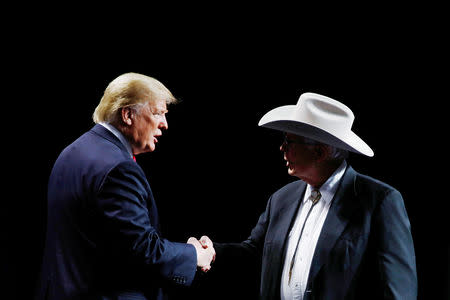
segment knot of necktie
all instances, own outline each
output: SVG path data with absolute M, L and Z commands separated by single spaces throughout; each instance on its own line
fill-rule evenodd
M 309 196 L 309 200 L 311 200 L 313 205 L 314 205 L 320 200 L 321 196 L 321 194 L 319 190 L 315 189 L 311 191 L 311 195 Z

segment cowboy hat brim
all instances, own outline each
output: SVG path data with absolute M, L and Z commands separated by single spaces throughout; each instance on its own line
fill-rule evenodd
M 349 131 L 341 134 L 331 134 L 323 129 L 300 121 L 293 118 L 293 113 L 296 109 L 296 105 L 286 105 L 273 109 L 264 115 L 259 122 L 258 125 L 263 127 L 294 134 L 302 136 L 339 148 L 371 157 L 374 155 L 373 150 L 358 136 L 353 131 Z

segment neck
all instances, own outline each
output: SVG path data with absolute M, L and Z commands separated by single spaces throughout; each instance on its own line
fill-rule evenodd
M 329 161 L 325 163 L 318 165 L 315 169 L 314 175 L 309 178 L 302 179 L 313 187 L 319 189 L 328 179 L 336 170 L 341 164 L 342 160 L 338 161 Z
M 122 128 L 119 124 L 113 123 L 106 123 L 105 121 L 104 126 L 105 126 L 116 135 L 119 139 L 124 145 L 132 157 L 135 153 L 135 152 L 131 143 L 123 127 Z

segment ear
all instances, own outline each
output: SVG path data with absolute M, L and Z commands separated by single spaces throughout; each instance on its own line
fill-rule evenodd
M 121 118 L 122 122 L 126 125 L 131 126 L 133 122 L 133 117 L 134 117 L 133 113 L 131 109 L 127 107 L 121 109 Z

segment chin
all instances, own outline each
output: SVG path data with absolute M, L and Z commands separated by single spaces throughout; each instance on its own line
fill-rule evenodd
M 146 147 L 140 149 L 140 150 L 137 154 L 147 153 L 149 152 L 153 152 L 155 149 L 155 145 L 149 145 L 145 146 Z
M 288 169 L 288 174 L 291 176 L 296 176 L 297 177 L 295 169 L 289 168 Z

